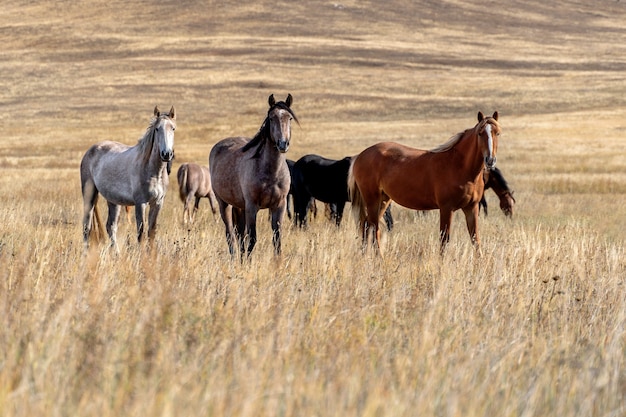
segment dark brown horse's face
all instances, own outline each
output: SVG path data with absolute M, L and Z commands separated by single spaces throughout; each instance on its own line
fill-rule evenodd
M 497 122 L 498 118 L 498 112 L 496 111 L 491 118 L 485 118 L 482 112 L 478 112 L 478 139 L 486 167 L 489 171 L 494 168 L 496 164 L 496 157 L 498 145 L 498 140 L 500 136 L 500 127 Z
M 174 132 L 176 127 L 175 118 L 175 110 L 173 106 L 168 114 L 161 114 L 156 106 L 153 114 L 157 117 L 157 119 L 154 130 L 155 137 L 154 140 L 158 145 L 160 158 L 164 162 L 171 162 L 174 157 Z
M 507 193 L 504 197 L 500 199 L 500 207 L 503 212 L 506 216 L 511 217 L 513 216 L 513 209 L 515 201 L 515 200 L 511 193 Z
M 291 128 L 291 122 L 293 119 L 293 114 L 289 109 L 292 102 L 292 97 L 290 93 L 284 103 L 286 107 L 275 104 L 273 96 L 270 96 L 269 103 L 271 107 L 268 114 L 270 137 L 274 143 L 279 152 L 283 153 L 287 152 L 290 144 Z

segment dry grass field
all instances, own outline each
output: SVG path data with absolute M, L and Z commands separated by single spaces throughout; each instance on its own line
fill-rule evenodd
M 573 416 L 625 416 L 626 412 L 626 7 L 625 1 L 408 1 L 163 1 L 154 3 L 90 0 L 84 2 L 5 0 L 0 11 L 0 108 L 3 115 L 0 163 L 0 415 L 7 416 Z M 177 108 L 175 171 L 182 162 L 206 163 L 209 150 L 221 137 L 255 134 L 264 118 L 271 92 L 281 99 L 291 92 L 301 125 L 293 128 L 290 159 L 312 152 L 336 159 L 359 152 L 377 141 L 390 140 L 429 149 L 475 123 L 477 111 L 499 111 L 502 130 L 497 163 L 515 191 L 517 202 L 512 222 L 500 213 L 495 195 L 489 191 L 490 216 L 481 216 L 482 257 L 472 249 L 461 214 L 455 215 L 450 246 L 442 258 L 438 252 L 438 213 L 419 215 L 395 205 L 396 228 L 386 235 L 384 259 L 361 254 L 356 228 L 349 214 L 338 231 L 320 215 L 305 232 L 285 226 L 282 258 L 272 256 L 270 229 L 264 213 L 259 216 L 259 242 L 249 262 L 242 264 L 229 258 L 221 222 L 211 216 L 205 199 L 191 232 L 181 225 L 182 209 L 173 175 L 152 253 L 136 244 L 134 226 L 122 219 L 119 232 L 120 252 L 116 257 L 104 243 L 83 254 L 79 161 L 90 144 L 107 139 L 133 144 L 144 133 L 155 105 Z

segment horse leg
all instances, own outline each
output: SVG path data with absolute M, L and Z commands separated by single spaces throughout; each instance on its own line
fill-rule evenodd
M 346 201 L 340 201 L 335 204 L 335 218 L 336 226 L 339 227 L 341 223 Z
M 193 223 L 195 218 L 196 213 L 197 213 L 199 208 L 200 198 L 199 196 L 196 196 L 192 214 L 191 219 L 191 223 Z
M 317 206 L 316 201 L 312 196 L 309 203 L 309 210 L 313 216 L 313 218 L 317 218 Z
M 247 254 L 249 257 L 256 243 L 257 238 L 256 229 L 256 222 L 257 218 L 258 208 L 249 204 L 246 204 L 245 215 L 245 223 L 246 223 L 244 236 L 248 241 Z
M 217 205 L 217 201 L 214 192 L 211 190 L 208 194 L 207 196 L 209 200 L 210 205 L 213 216 L 217 213 L 218 209 Z
M 109 236 L 111 240 L 111 247 L 115 248 L 116 252 L 118 249 L 116 238 L 119 216 L 121 211 L 121 207 L 108 201 L 108 216 L 106 225 L 106 229 Z
M 194 197 L 193 193 L 190 192 L 185 198 L 184 202 L 183 219 L 183 225 L 190 224 L 193 222 L 193 216 L 191 212 L 192 202 L 192 201 Z
M 336 222 L 337 214 L 337 204 L 335 203 L 326 203 L 325 206 L 325 214 L 328 220 Z
M 148 219 L 149 219 L 148 231 L 148 235 L 150 242 L 154 241 L 155 236 L 157 227 L 157 220 L 162 204 L 161 202 L 156 202 L 152 204 L 151 203 L 150 207 Z
M 467 227 L 471 240 L 473 245 L 478 249 L 480 245 L 480 242 L 478 230 L 478 217 L 479 209 L 478 205 L 474 205 L 467 208 L 464 208 L 463 211 L 465 215 Z
M 274 248 L 275 255 L 281 255 L 281 226 L 285 211 L 285 206 L 281 205 L 272 211 L 272 216 L 271 223 L 273 234 L 272 240 Z
M 450 229 L 452 218 L 453 211 L 449 209 L 445 209 L 441 208 L 440 211 L 440 244 L 441 242 L 440 253 L 443 255 L 444 250 L 450 239 Z
M 393 229 L 393 219 L 391 211 L 391 204 L 389 204 L 386 209 L 384 213 L 384 220 L 386 224 L 387 229 L 390 233 Z
M 218 204 L 221 218 L 225 226 L 225 233 L 230 255 L 232 256 L 234 253 L 234 244 L 235 232 L 233 228 L 233 207 L 229 205 L 222 200 L 218 198 Z
M 488 216 L 488 205 L 484 193 L 479 202 L 479 210 L 480 212 L 480 207 L 483 207 L 485 215 L 486 216 Z
M 379 255 L 381 255 L 379 222 L 380 220 L 380 209 L 381 201 L 375 201 L 375 202 L 367 204 L 366 211 L 367 213 L 365 222 L 366 224 L 365 229 L 365 239 L 364 244 L 367 245 L 369 244 L 369 234 L 371 229 L 372 237 L 372 244 L 375 245 L 378 250 Z
M 243 261 L 243 257 L 245 252 L 245 232 L 246 228 L 245 213 L 243 209 L 232 207 L 232 217 L 234 224 L 234 232 L 236 236 L 239 247 L 240 253 L 240 260 Z
M 145 214 L 146 204 L 144 203 L 142 204 L 137 204 L 135 207 L 135 215 L 137 230 L 137 235 L 138 243 L 142 241 L 144 230 Z
M 292 204 L 293 196 L 292 194 L 288 194 L 287 197 L 286 209 L 288 218 L 291 220 L 292 218 L 291 208 Z
M 382 198 L 379 209 L 379 225 L 384 221 L 386 221 L 386 217 L 389 207 L 391 203 L 391 200 L 388 195 L 387 195 L 383 193 Z
M 296 190 L 293 195 L 294 213 L 294 221 L 298 226 L 302 227 L 306 227 L 307 223 L 307 213 L 309 209 L 309 205 L 312 197 L 308 193 L 301 190 Z
M 91 181 L 86 181 L 82 188 L 84 216 L 83 217 L 83 237 L 85 250 L 89 245 L 89 238 L 91 231 L 94 226 L 94 210 L 96 206 L 98 198 L 98 192 L 93 182 Z

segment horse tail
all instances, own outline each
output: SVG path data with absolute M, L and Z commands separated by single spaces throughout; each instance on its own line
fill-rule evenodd
M 94 204 L 94 210 L 90 232 L 90 238 L 95 240 L 97 242 L 101 242 L 104 238 L 104 228 L 101 217 L 100 217 L 98 209 L 97 204 Z
M 365 206 L 361 193 L 355 180 L 353 172 L 353 168 L 356 158 L 357 157 L 353 157 L 351 162 L 348 173 L 348 181 L 347 179 L 348 192 L 350 199 L 352 210 L 353 217 L 354 217 L 358 224 L 362 224 L 365 220 L 366 217 Z
M 186 164 L 184 164 L 179 167 L 177 174 L 177 177 L 179 185 L 179 196 L 182 202 L 185 202 L 188 192 L 187 184 L 188 168 Z

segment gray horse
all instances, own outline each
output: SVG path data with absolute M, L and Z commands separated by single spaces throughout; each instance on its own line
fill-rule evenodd
M 132 147 L 118 142 L 106 141 L 98 143 L 89 148 L 82 159 L 80 167 L 81 184 L 84 211 L 83 224 L 83 236 L 85 248 L 89 246 L 89 240 L 95 230 L 97 239 L 103 235 L 101 223 L 96 204 L 100 193 L 108 202 L 108 216 L 106 227 L 112 246 L 117 250 L 116 233 L 121 206 L 135 206 L 135 213 L 138 241 L 141 242 L 144 230 L 146 208 L 150 206 L 148 230 L 148 237 L 152 241 L 155 235 L 157 218 L 164 200 L 169 181 L 167 169 L 167 165 L 174 157 L 175 110 L 173 106 L 168 113 L 163 114 L 155 107 L 154 116 L 143 137 Z
M 232 137 L 221 140 L 210 150 L 209 163 L 214 192 L 218 202 L 221 216 L 226 228 L 226 237 L 230 253 L 234 255 L 235 237 L 239 242 L 242 259 L 247 241 L 247 255 L 251 253 L 257 240 L 256 229 L 256 221 L 258 210 L 266 208 L 270 210 L 275 255 L 281 253 L 280 229 L 286 208 L 286 199 L 290 185 L 290 176 L 285 155 L 289 147 L 291 132 L 291 120 L 298 120 L 291 109 L 292 97 L 289 93 L 285 101 L 276 102 L 273 95 L 269 96 L 269 111 L 258 133 L 251 139 L 240 137 Z

